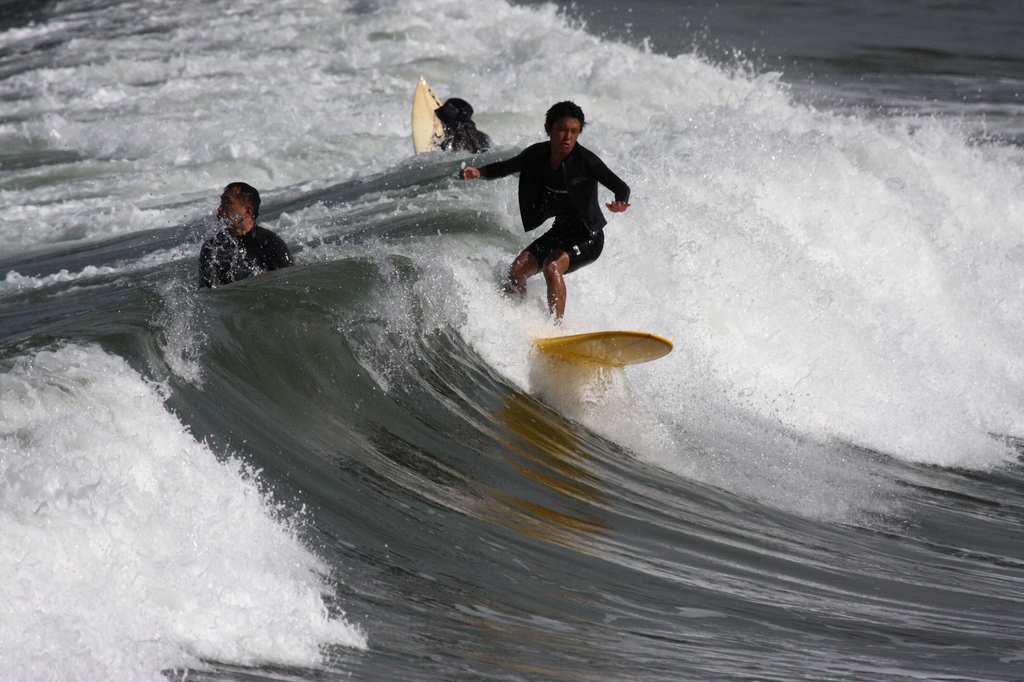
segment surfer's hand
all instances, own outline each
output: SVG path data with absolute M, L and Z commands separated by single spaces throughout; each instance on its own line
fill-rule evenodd
M 459 178 L 464 180 L 471 179 L 477 179 L 481 177 L 480 171 L 477 168 L 468 166 L 460 170 Z
M 616 202 L 606 203 L 608 210 L 614 213 L 623 212 L 632 205 L 628 203 L 620 201 L 614 201 Z

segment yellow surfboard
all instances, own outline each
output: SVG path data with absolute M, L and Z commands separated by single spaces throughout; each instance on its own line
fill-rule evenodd
M 616 367 L 647 362 L 660 358 L 671 352 L 673 345 L 671 341 L 654 334 L 628 331 L 605 331 L 592 333 L 536 339 L 534 344 L 543 354 L 556 359 L 573 363 L 584 363 L 601 366 Z
M 418 154 L 437 150 L 445 135 L 444 126 L 434 111 L 441 107 L 441 103 L 421 75 L 414 93 L 412 109 L 412 135 L 415 152 Z

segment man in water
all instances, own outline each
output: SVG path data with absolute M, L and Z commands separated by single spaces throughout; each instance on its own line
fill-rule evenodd
M 572 102 L 555 103 L 546 113 L 545 128 L 550 140 L 532 145 L 515 157 L 478 168 L 466 167 L 459 174 L 460 179 L 497 178 L 519 172 L 519 204 L 524 230 L 531 231 L 551 217 L 555 218 L 552 228 L 525 248 L 510 266 L 506 291 L 525 296 L 527 279 L 543 269 L 547 285 L 548 308 L 558 321 L 564 316 L 566 292 L 563 276 L 595 261 L 602 251 L 604 242 L 603 227 L 607 224 L 598 201 L 598 182 L 614 192 L 615 201 L 604 204 L 612 213 L 624 212 L 629 206 L 630 188 L 593 153 L 576 142 L 586 122 L 582 109 Z
M 468 151 L 475 154 L 486 151 L 491 146 L 491 139 L 484 133 L 476 129 L 475 123 L 472 121 L 473 109 L 469 103 L 459 98 L 449 98 L 442 106 L 435 110 L 435 114 L 442 123 L 445 130 L 445 138 L 440 144 L 440 149 L 448 151 Z
M 287 246 L 281 238 L 270 230 L 256 224 L 260 203 L 259 191 L 246 183 L 236 182 L 225 186 L 217 213 L 218 222 L 225 228 L 204 242 L 201 248 L 199 270 L 200 288 L 209 288 L 238 281 L 265 272 L 294 265 Z

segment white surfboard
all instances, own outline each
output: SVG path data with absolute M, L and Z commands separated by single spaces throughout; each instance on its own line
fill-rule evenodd
M 442 106 L 439 100 L 421 75 L 414 93 L 412 109 L 412 133 L 414 148 L 417 154 L 438 150 L 445 136 L 444 126 L 434 111 Z

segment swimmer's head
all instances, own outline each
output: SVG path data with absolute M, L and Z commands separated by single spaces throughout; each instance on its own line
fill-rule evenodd
M 545 119 L 545 131 L 550 132 L 555 123 L 564 118 L 573 118 L 577 120 L 581 132 L 585 125 L 585 117 L 581 107 L 570 101 L 564 101 L 555 104 L 547 111 Z
M 255 188 L 248 184 L 243 182 L 232 182 L 224 188 L 223 194 L 236 193 L 239 199 L 244 203 L 249 205 L 252 209 L 253 215 L 253 219 L 257 219 L 261 201 L 259 193 Z
M 236 182 L 226 186 L 221 196 L 221 200 L 217 212 L 217 218 L 220 223 L 237 236 L 244 235 L 254 227 L 260 204 L 260 199 L 258 191 L 246 183 Z

